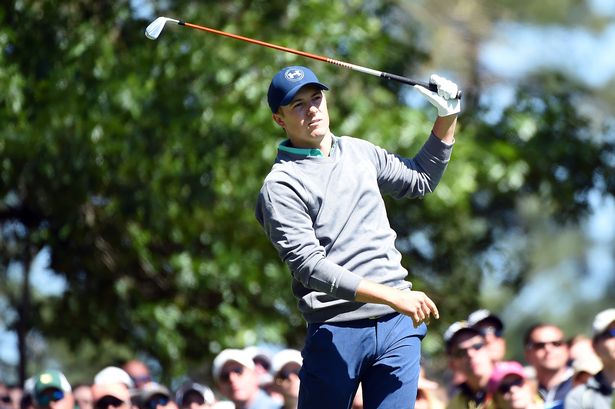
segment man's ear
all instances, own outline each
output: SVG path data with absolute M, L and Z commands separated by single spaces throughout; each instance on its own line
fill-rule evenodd
M 284 128 L 285 127 L 285 123 L 282 117 L 278 114 L 274 114 L 276 113 L 272 114 L 272 118 L 276 124 L 277 123 L 280 127 Z

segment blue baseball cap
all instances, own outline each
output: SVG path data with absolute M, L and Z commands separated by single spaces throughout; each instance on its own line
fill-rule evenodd
M 328 90 L 329 88 L 320 82 L 314 73 L 308 68 L 301 66 L 290 66 L 282 69 L 274 76 L 269 87 L 268 94 L 268 103 L 273 113 L 277 112 L 280 106 L 287 105 L 294 97 L 301 88 L 307 85 L 313 85 L 322 90 Z

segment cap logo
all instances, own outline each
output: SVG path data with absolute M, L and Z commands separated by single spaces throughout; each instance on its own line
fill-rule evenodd
M 300 69 L 290 69 L 285 72 L 285 77 L 287 80 L 291 82 L 295 82 L 299 81 L 304 78 L 304 72 Z
M 40 376 L 40 381 L 42 384 L 46 384 L 51 383 L 53 379 L 51 375 L 47 373 L 45 373 Z

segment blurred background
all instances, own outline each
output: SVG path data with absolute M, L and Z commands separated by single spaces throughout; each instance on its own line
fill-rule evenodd
M 254 218 L 254 201 L 284 135 L 272 122 L 265 98 L 271 76 L 285 65 L 308 65 L 331 89 L 328 95 L 332 132 L 366 139 L 400 155 L 414 156 L 430 130 L 436 113 L 412 88 L 270 49 L 171 25 L 153 42 L 144 37 L 145 27 L 157 16 L 167 16 L 425 81 L 435 72 L 456 81 L 465 92 L 453 158 L 438 189 L 421 201 L 386 201 L 413 287 L 431 294 L 442 314 L 424 341 L 424 361 L 435 371 L 444 369 L 442 331 L 478 307 L 490 308 L 504 319 L 511 358 L 520 359 L 521 333 L 535 321 L 550 321 L 562 326 L 569 336 L 589 333 L 591 319 L 600 309 L 614 305 L 615 285 L 615 0 L 489 0 L 339 0 L 163 1 L 9 0 L 0 4 L 0 379 L 17 384 L 40 369 L 58 367 L 69 377 L 86 379 L 104 366 L 136 356 L 148 363 L 158 378 L 168 383 L 180 375 L 209 378 L 211 358 L 223 348 L 254 345 L 302 347 L 305 326 L 291 297 L 289 272 L 279 259 Z

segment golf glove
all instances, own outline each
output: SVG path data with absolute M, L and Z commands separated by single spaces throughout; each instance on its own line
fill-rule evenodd
M 456 98 L 458 91 L 458 86 L 453 82 L 437 75 L 432 74 L 429 81 L 437 86 L 438 91 L 434 92 L 428 89 L 418 85 L 413 85 L 417 90 L 427 98 L 429 102 L 437 108 L 438 112 L 438 116 L 447 116 L 459 113 L 461 108 L 460 99 Z

